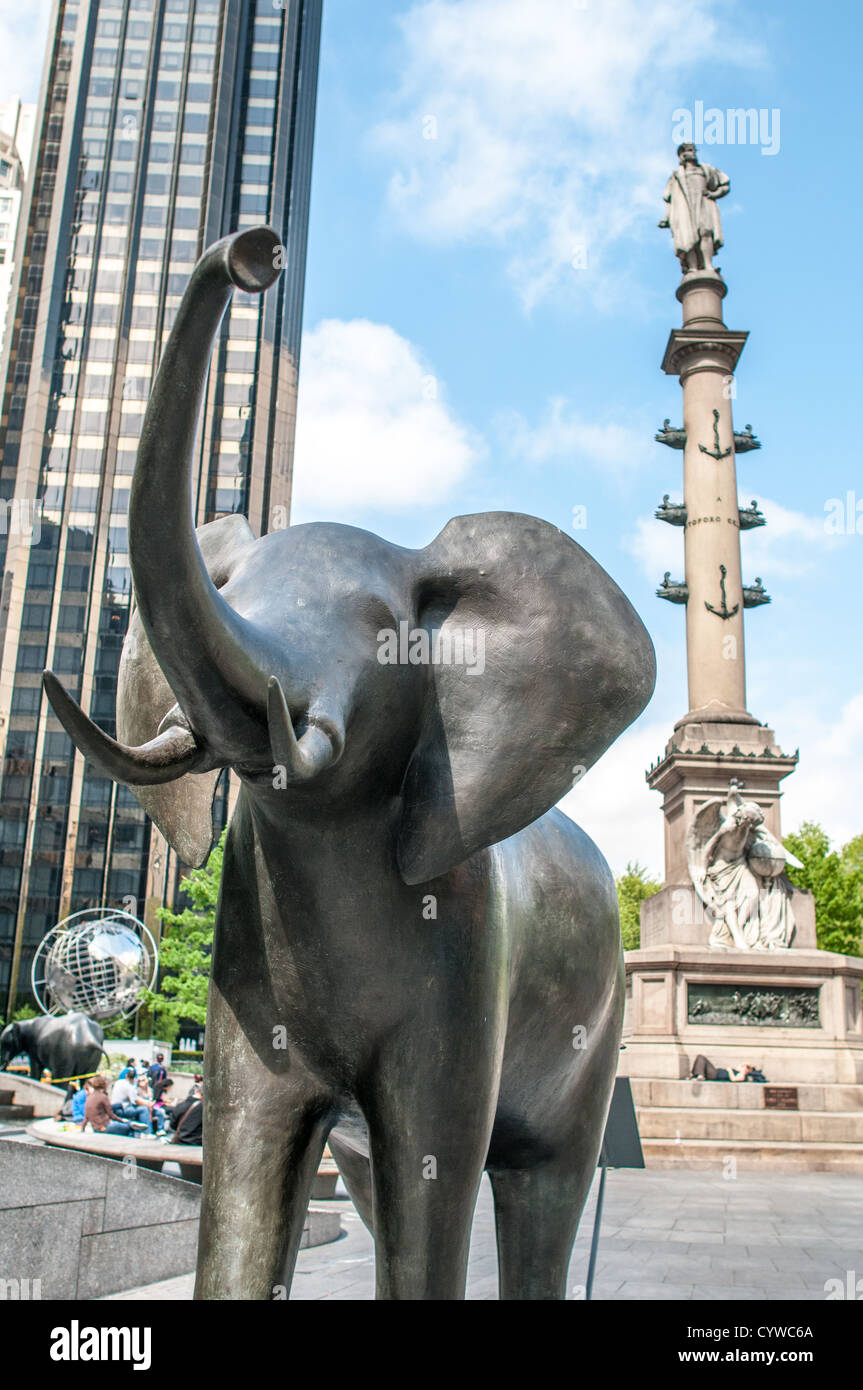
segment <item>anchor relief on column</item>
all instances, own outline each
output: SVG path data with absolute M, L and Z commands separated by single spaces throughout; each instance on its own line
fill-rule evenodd
M 698 447 L 701 452 L 719 461 L 724 458 L 728 457 L 732 451 L 730 447 L 723 450 L 720 449 L 719 426 L 720 413 L 718 409 L 713 408 L 713 417 L 714 447 L 712 450 L 700 443 Z
M 724 620 L 730 619 L 739 611 L 739 603 L 735 604 L 733 608 L 729 608 L 727 604 L 726 591 L 726 584 L 727 568 L 723 563 L 719 565 L 720 575 L 721 607 L 717 608 L 712 605 L 705 600 L 705 608 L 710 612 L 715 614 Z

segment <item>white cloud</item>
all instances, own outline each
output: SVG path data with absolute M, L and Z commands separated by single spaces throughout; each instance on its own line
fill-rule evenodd
M 796 577 L 808 571 L 847 537 L 828 534 L 824 518 L 792 510 L 768 498 L 755 497 L 756 502 L 767 520 L 764 527 L 742 533 L 741 542 L 745 583 L 761 575 L 768 588 L 770 579 Z M 636 558 L 645 576 L 658 581 L 665 570 L 670 569 L 673 578 L 683 578 L 683 531 L 651 517 L 641 517 L 636 522 L 632 536 L 624 542 L 625 548 Z M 748 506 L 751 499 L 741 498 L 742 506 Z
M 668 569 L 674 579 L 683 579 L 684 552 L 682 528 L 672 527 L 649 516 L 636 519 L 632 536 L 622 538 L 622 545 L 638 562 L 644 576 L 658 583 L 663 573 Z
M 592 466 L 614 476 L 619 480 L 651 462 L 653 453 L 644 428 L 614 421 L 602 423 L 584 419 L 562 398 L 551 398 L 539 423 L 532 425 L 517 410 L 503 412 L 496 417 L 494 426 L 502 448 L 511 456 L 531 465 L 564 462 L 569 466 Z
M 822 559 L 825 553 L 834 549 L 845 538 L 832 535 L 825 530 L 825 516 L 812 517 L 790 509 L 768 498 L 755 498 L 767 521 L 766 527 L 744 533 L 742 541 L 747 573 L 768 573 L 776 577 L 794 577 L 810 569 Z M 743 504 L 749 505 L 749 498 Z
M 835 719 L 829 722 L 804 696 L 772 711 L 770 724 L 785 752 L 801 747 L 801 760 L 796 770 L 782 783 L 782 834 L 797 830 L 804 819 L 820 823 L 837 847 L 863 832 L 858 770 L 863 763 L 863 691 L 848 699 Z M 559 806 L 593 838 L 617 875 L 623 872 L 628 861 L 640 861 L 656 879 L 664 879 L 663 821 L 660 796 L 648 789 L 643 773 L 665 748 L 674 721 L 670 718 L 643 720 L 626 732 L 561 802 Z
M 527 308 L 566 282 L 575 285 L 579 248 L 586 247 L 588 274 L 582 281 L 599 298 L 626 293 L 618 259 L 615 277 L 602 273 L 619 238 L 647 233 L 659 218 L 660 196 L 672 154 L 672 93 L 703 59 L 749 65 L 761 60 L 760 50 L 742 34 L 740 13 L 731 14 L 715 0 L 689 0 L 683 20 L 680 7 L 663 0 L 604 0 L 586 5 L 558 0 L 420 0 L 400 20 L 404 54 L 402 82 L 392 101 L 393 114 L 374 129 L 373 142 L 395 165 L 389 181 L 389 205 L 409 233 L 431 244 L 496 240 L 506 248 L 509 271 Z
M 829 721 L 806 700 L 797 701 L 774 713 L 771 725 L 776 728 L 783 748 L 792 752 L 796 744 L 801 746 L 801 760 L 796 770 L 783 782 L 782 825 L 784 834 L 797 829 L 804 820 L 819 822 L 837 846 L 863 832 L 859 771 L 863 758 L 863 696 L 862 692 L 855 695 L 843 706 L 837 719 Z
M 647 786 L 644 773 L 663 751 L 670 735 L 670 725 L 664 721 L 641 722 L 625 733 L 559 804 L 561 809 L 584 829 L 597 844 L 616 876 L 624 871 L 628 862 L 637 861 L 648 868 L 652 877 L 664 879 L 663 821 L 661 810 L 661 797 Z
M 336 504 L 341 514 L 372 507 L 391 512 L 415 508 L 419 496 L 428 505 L 448 499 L 482 453 L 482 442 L 455 418 L 445 402 L 442 384 L 422 359 L 417 348 L 388 325 L 362 320 L 325 320 L 303 338 L 294 475 L 294 507 L 299 513 Z
M 24 5 L 7 0 L 0 0 L 0 99 L 6 101 L 18 94 L 23 102 L 35 102 L 38 97 L 52 0 L 28 0 Z

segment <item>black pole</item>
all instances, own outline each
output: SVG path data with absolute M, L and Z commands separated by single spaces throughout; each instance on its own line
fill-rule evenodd
M 600 1168 L 600 1177 L 591 1244 L 586 1290 L 586 1301 L 591 1300 L 601 1223 L 605 1184 L 607 1169 L 603 1164 Z

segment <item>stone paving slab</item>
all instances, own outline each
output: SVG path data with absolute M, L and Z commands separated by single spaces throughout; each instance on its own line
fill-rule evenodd
M 700 1170 L 619 1170 L 608 1174 L 594 1298 L 615 1301 L 653 1300 L 748 1301 L 824 1300 L 826 1279 L 845 1278 L 848 1269 L 863 1270 L 863 1200 L 858 1175 L 825 1173 L 781 1174 L 743 1172 L 733 1181 Z M 345 1235 L 336 1243 L 300 1252 L 291 1298 L 298 1301 L 366 1301 L 374 1297 L 373 1241 L 348 1200 L 339 1200 L 331 1204 L 341 1212 Z M 467 1299 L 486 1301 L 498 1298 L 492 1200 L 488 1182 L 484 1179 L 475 1215 Z M 570 1267 L 568 1289 L 570 1298 L 583 1298 L 596 1196 L 595 1183 L 584 1214 Z M 184 1300 L 192 1298 L 192 1274 L 110 1296 L 114 1300 Z

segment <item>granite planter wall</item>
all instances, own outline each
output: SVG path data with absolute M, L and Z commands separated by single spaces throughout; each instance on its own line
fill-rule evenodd
M 0 1140 L 0 1285 L 7 1298 L 17 1296 L 16 1289 L 33 1291 L 35 1281 L 43 1299 L 91 1299 L 195 1270 L 200 1192 L 200 1186 L 124 1163 L 59 1148 L 44 1147 L 15 1140 Z

